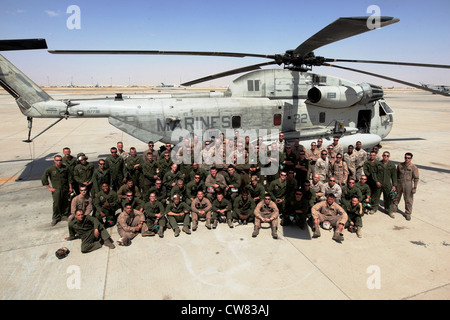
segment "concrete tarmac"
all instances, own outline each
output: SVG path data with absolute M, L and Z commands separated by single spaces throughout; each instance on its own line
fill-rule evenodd
M 12 98 L 4 92 L 0 93 L 0 139 L 5 149 L 0 155 L 0 201 L 2 209 L 0 216 L 0 285 L 2 300 L 54 300 L 58 299 L 107 300 L 123 299 L 182 300 L 348 300 L 450 299 L 450 216 L 447 212 L 447 198 L 450 193 L 450 128 L 448 124 L 450 113 L 450 99 L 425 92 L 386 90 L 385 99 L 395 112 L 393 131 L 382 144 L 382 151 L 390 150 L 392 162 L 401 162 L 405 152 L 412 152 L 420 171 L 420 180 L 411 221 L 406 221 L 401 213 L 396 213 L 394 220 L 381 211 L 363 218 L 363 238 L 345 231 L 345 242 L 339 243 L 332 240 L 332 233 L 322 230 L 321 238 L 313 239 L 311 229 L 302 230 L 295 226 L 279 227 L 279 240 L 272 239 L 269 228 L 262 229 L 258 238 L 252 238 L 253 225 L 240 226 L 230 229 L 223 223 L 215 230 L 208 230 L 201 222 L 198 230 L 189 235 L 182 232 L 176 239 L 170 229 L 163 238 L 137 236 L 129 247 L 103 248 L 88 254 L 80 253 L 81 240 L 65 241 L 68 223 L 64 221 L 51 228 L 52 197 L 40 181 L 43 171 L 53 163 L 53 156 L 68 145 L 74 155 L 83 151 L 92 163 L 109 154 L 109 148 L 122 140 L 127 150 L 134 145 L 140 153 L 148 146 L 112 127 L 106 119 L 71 119 L 62 121 L 29 144 L 21 142 L 27 137 L 27 122 Z M 52 123 L 53 119 L 34 119 L 33 136 Z M 66 246 L 71 252 L 65 259 L 57 260 L 55 250 Z M 109 229 L 113 240 L 119 239 L 116 227 Z M 57 99 L 67 97 L 63 93 L 53 96 Z M 398 208 L 404 212 L 404 202 Z

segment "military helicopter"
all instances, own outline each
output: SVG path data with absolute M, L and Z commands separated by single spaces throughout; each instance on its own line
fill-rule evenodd
M 187 93 L 178 93 L 129 99 L 118 93 L 114 99 L 71 100 L 55 100 L 2 56 L 0 56 L 0 85 L 15 98 L 20 110 L 28 118 L 29 134 L 25 142 L 30 142 L 61 120 L 69 118 L 108 118 L 110 124 L 145 143 L 151 140 L 174 143 L 181 139 L 173 136 L 176 131 L 192 133 L 199 125 L 206 131 L 214 129 L 218 132 L 243 130 L 243 135 L 262 134 L 257 131 L 266 130 L 263 136 L 274 141 L 281 130 L 288 142 L 298 138 L 305 147 L 320 137 L 324 139 L 324 144 L 331 143 L 333 136 L 339 136 L 343 148 L 360 140 L 366 149 L 376 145 L 392 130 L 394 113 L 383 97 L 384 93 L 381 87 L 366 83 L 359 84 L 339 78 L 311 73 L 312 66 L 326 66 L 353 71 L 401 83 L 413 87 L 448 96 L 449 94 L 409 82 L 333 64 L 339 62 L 373 63 L 421 67 L 450 68 L 446 65 L 400 62 L 338 59 L 316 56 L 313 51 L 330 43 L 370 31 L 367 24 L 368 17 L 345 17 L 336 20 L 299 45 L 296 49 L 273 55 L 226 52 L 91 50 L 48 50 L 53 54 L 126 54 L 181 55 L 264 58 L 270 61 L 227 71 L 181 84 L 187 86 L 222 77 L 247 72 L 233 81 L 225 92 Z M 48 49 L 45 39 L 29 39 L 25 40 L 0 40 L 0 50 Z M 33 118 L 58 118 L 56 122 L 33 138 L 31 132 Z M 398 18 L 381 16 L 379 28 L 398 22 Z M 284 65 L 283 69 L 261 69 L 270 65 Z
M 450 86 L 444 85 L 435 85 L 420 83 L 423 87 L 428 88 L 432 88 L 432 89 L 440 92 L 445 93 L 448 95 L 450 92 Z

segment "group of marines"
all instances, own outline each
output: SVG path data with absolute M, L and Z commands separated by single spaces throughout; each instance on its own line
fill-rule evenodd
M 312 143 L 310 149 L 304 148 L 297 138 L 292 146 L 284 140 L 284 134 L 280 132 L 279 139 L 268 146 L 260 140 L 254 144 L 245 139 L 207 141 L 198 150 L 196 144 L 189 141 L 175 152 L 171 144 L 166 144 L 156 151 L 153 141 L 148 142 L 148 150 L 138 155 L 134 146 L 126 153 L 121 142 L 110 149 L 111 155 L 104 159 L 99 159 L 96 169 L 83 152 L 72 157 L 70 148 L 63 148 L 63 155 L 54 156 L 54 164 L 45 171 L 42 177 L 42 184 L 52 192 L 53 200 L 52 226 L 64 219 L 68 219 L 69 239 L 82 238 L 81 252 L 89 252 L 99 248 L 104 244 L 111 248 L 115 247 L 107 229 L 116 225 L 120 238 L 116 243 L 127 246 L 136 235 L 163 237 L 166 229 L 172 229 L 176 238 L 182 231 L 188 234 L 197 230 L 200 221 L 204 220 L 206 229 L 216 229 L 219 223 L 227 224 L 231 229 L 237 224 L 254 223 L 252 237 L 257 237 L 262 223 L 270 223 L 273 239 L 278 238 L 278 225 L 296 224 L 303 229 L 308 225 L 312 228 L 314 238 L 320 236 L 320 227 L 327 229 L 335 228 L 333 239 L 339 242 L 344 241 L 343 232 L 345 228 L 361 237 L 363 214 L 374 214 L 379 207 L 382 194 L 385 212 L 393 218 L 403 195 L 405 202 L 405 217 L 409 221 L 412 211 L 413 199 L 419 179 L 418 168 L 411 162 L 412 153 L 405 153 L 405 161 L 396 166 L 389 160 L 390 154 L 386 151 L 380 156 L 376 147 L 367 154 L 360 142 L 344 151 L 337 136 L 329 146 L 323 146 L 322 139 Z M 228 144 L 234 145 L 234 153 L 222 163 L 194 162 L 194 156 L 206 159 Z M 258 158 L 260 149 L 267 151 L 270 163 L 262 164 Z M 276 164 L 277 174 L 264 175 L 262 168 Z M 236 162 L 239 152 L 244 153 L 245 163 Z M 179 161 L 187 153 L 193 161 L 189 163 Z M 249 157 L 256 154 L 256 158 Z

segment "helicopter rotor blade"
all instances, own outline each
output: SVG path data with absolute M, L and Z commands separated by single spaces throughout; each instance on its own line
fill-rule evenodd
M 361 70 L 346 67 L 325 63 L 322 65 L 346 70 L 360 73 L 376 77 L 395 82 L 399 83 L 419 89 L 431 92 L 435 94 L 438 94 L 446 96 L 450 96 L 450 94 L 443 92 L 441 92 L 436 90 L 412 83 L 402 80 L 385 76 Z
M 267 62 L 249 66 L 231 70 L 211 75 L 201 78 L 187 82 L 180 84 L 183 86 L 189 86 L 203 82 L 228 76 L 240 73 L 256 70 L 261 69 L 262 66 L 277 64 L 275 63 L 277 62 L 273 61 L 271 62 Z
M 382 64 L 392 65 L 409 66 L 420 67 L 441 68 L 445 68 L 450 69 L 450 65 L 431 64 L 419 63 L 402 62 L 390 61 L 385 61 L 363 60 L 359 60 L 343 59 L 339 59 L 325 58 L 324 62 L 344 62 L 361 63 Z
M 294 54 L 304 56 L 318 48 L 334 42 L 373 30 L 369 26 L 368 22 L 371 17 L 341 17 L 324 28 L 312 36 L 301 44 L 294 50 Z M 379 28 L 401 21 L 398 18 L 382 16 L 378 17 L 374 17 L 374 19 L 379 19 Z
M 23 50 L 43 49 L 47 49 L 48 48 L 46 42 L 46 40 L 42 38 L 37 38 L 39 39 L 18 39 L 4 40 L 0 40 L 0 51 Z
M 276 58 L 274 55 L 270 55 L 247 53 L 225 52 L 197 51 L 170 51 L 148 50 L 48 50 L 49 53 L 54 54 L 107 54 L 130 55 L 180 55 L 203 56 L 211 56 L 232 57 L 236 57 L 240 58 L 247 57 L 252 57 L 272 59 Z

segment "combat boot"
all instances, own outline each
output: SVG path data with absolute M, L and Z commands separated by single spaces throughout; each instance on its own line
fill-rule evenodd
M 257 236 L 259 233 L 259 228 L 255 226 L 254 229 L 253 234 L 252 232 L 252 237 L 257 237 Z
M 160 238 L 163 238 L 164 236 L 164 228 L 162 227 L 160 227 L 157 233 Z
M 227 222 L 229 227 L 232 228 L 234 227 L 233 223 L 231 219 L 228 219 Z
M 337 230 L 334 233 L 333 237 L 332 239 L 338 242 L 340 242 L 344 241 L 344 238 L 342 233 Z
M 273 227 L 272 228 L 272 235 L 273 239 L 278 239 L 277 230 L 277 228 Z
M 358 237 L 358 238 L 362 238 L 362 227 L 357 227 L 356 233 Z
M 198 227 L 198 220 L 193 220 L 192 223 L 192 231 L 196 231 Z M 183 230 L 184 232 L 184 227 Z
M 109 239 L 104 240 L 104 245 L 110 248 L 110 249 L 114 249 L 115 247 L 115 246 L 111 238 L 107 238 Z
M 191 234 L 191 232 L 188 226 L 183 226 L 182 231 L 186 233 L 187 234 Z
M 211 229 L 211 223 L 210 219 L 206 219 L 206 221 L 205 225 L 207 229 Z
M 150 236 L 154 236 L 156 234 L 152 231 L 148 230 L 149 231 L 146 231 L 142 233 L 142 237 Z
M 315 225 L 317 226 L 314 226 L 313 238 L 317 238 L 321 236 L 320 229 L 319 225 Z
M 179 236 L 180 232 L 180 228 L 178 227 L 176 227 L 174 231 L 174 236 L 177 237 Z

